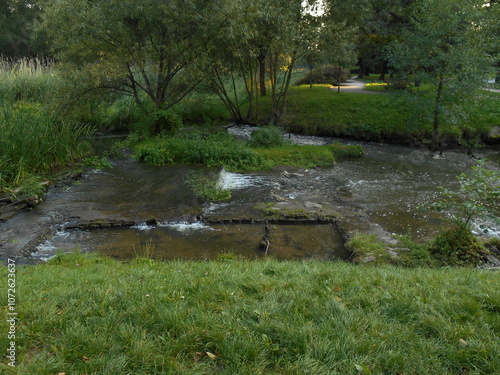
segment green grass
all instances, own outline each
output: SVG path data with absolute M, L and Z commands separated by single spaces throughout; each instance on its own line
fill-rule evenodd
M 57 167 L 65 165 L 85 155 L 89 149 L 89 144 L 86 138 L 92 133 L 93 129 L 87 125 L 82 125 L 59 118 L 53 114 L 53 98 L 55 94 L 61 87 L 61 81 L 51 66 L 51 61 L 36 59 L 23 59 L 16 61 L 0 59 L 0 189 L 9 191 L 15 188 L 26 193 L 37 189 L 32 186 L 28 186 L 41 179 L 40 175 L 51 173 Z
M 358 157 L 363 156 L 363 149 L 359 146 L 347 146 L 339 144 L 321 146 L 301 145 L 289 145 L 267 148 L 257 148 L 254 150 L 270 164 L 274 166 L 278 165 L 295 166 L 304 168 L 321 167 L 331 167 L 338 158 L 345 157 Z
M 338 144 L 323 146 L 310 146 L 288 145 L 269 147 L 250 148 L 248 144 L 222 131 L 218 131 L 214 133 L 189 130 L 182 132 L 176 136 L 151 138 L 135 143 L 134 148 L 134 157 L 143 162 L 156 165 L 167 165 L 175 163 L 196 164 L 206 165 L 210 167 L 223 166 L 227 171 L 244 172 L 270 169 L 277 165 L 286 165 L 307 168 L 332 166 L 337 158 L 363 156 L 363 149 L 359 146 L 349 146 Z
M 290 87 L 288 101 L 287 112 L 283 120 L 283 126 L 292 131 L 305 134 L 329 136 L 346 136 L 362 140 L 402 142 L 407 143 L 416 140 L 423 140 L 430 139 L 432 122 L 417 116 L 392 95 L 380 95 L 342 92 L 338 94 L 324 85 L 316 85 L 311 88 L 307 85 Z M 467 108 L 469 119 L 462 119 L 458 117 L 444 121 L 441 127 L 441 132 L 446 136 L 456 139 L 460 142 L 464 140 L 475 140 L 493 126 L 500 125 L 500 107 L 498 106 L 499 94 L 484 92 L 481 98 Z M 261 98 L 259 112 L 264 114 L 270 112 L 270 102 L 268 98 Z
M 196 164 L 202 164 L 210 167 L 217 166 L 224 166 L 227 170 L 234 171 L 247 171 L 265 169 L 269 167 L 261 157 L 255 152 L 246 146 L 244 142 L 236 140 L 234 137 L 224 132 L 209 133 L 195 132 L 189 130 L 183 134 L 173 137 L 160 137 L 150 138 L 136 144 L 134 148 L 135 152 L 134 157 L 143 162 L 156 165 L 167 165 L 175 163 Z
M 206 374 L 406 374 L 496 374 L 500 368 L 500 294 L 498 273 L 474 269 L 402 269 L 385 266 L 376 267 L 318 261 L 282 262 L 271 259 L 256 261 L 231 260 L 228 256 L 212 262 L 177 261 L 167 262 L 139 259 L 126 263 L 92 255 L 71 254 L 58 257 L 43 265 L 18 267 L 16 275 L 18 320 L 16 338 L 18 360 L 16 369 L 9 368 L 3 359 L 0 368 L 4 374 Z M 1 330 L 7 332 L 6 309 L 2 309 Z M 0 335 L 0 348 L 8 348 L 7 335 Z M 7 269 L 1 267 L 1 278 L 7 281 Z M 2 293 L 1 306 L 6 306 L 6 294 Z
M 55 167 L 69 163 L 86 154 L 89 144 L 85 138 L 93 132 L 90 126 L 80 126 L 58 121 L 46 112 L 39 105 L 23 102 L 17 102 L 14 106 L 5 105 L 0 110 L 0 161 L 0 183 L 16 184 L 33 174 L 49 173 Z

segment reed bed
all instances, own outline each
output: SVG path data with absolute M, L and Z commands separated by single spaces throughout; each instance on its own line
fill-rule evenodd
M 89 125 L 75 125 L 56 118 L 51 109 L 53 92 L 59 87 L 61 82 L 57 74 L 53 69 L 53 61 L 46 58 L 12 60 L 0 56 L 0 185 L 17 184 L 31 174 L 40 174 L 49 173 L 54 167 L 69 163 L 85 154 L 88 150 L 88 143 L 86 139 L 94 130 Z

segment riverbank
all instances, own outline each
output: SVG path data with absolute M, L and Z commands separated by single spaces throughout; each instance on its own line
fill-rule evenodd
M 432 130 L 432 121 L 427 120 L 425 112 L 428 107 L 420 108 L 416 105 L 412 106 L 404 101 L 408 99 L 403 95 L 371 95 L 364 92 L 351 92 L 346 88 L 338 93 L 328 85 L 316 85 L 311 88 L 307 85 L 291 87 L 287 103 L 287 111 L 282 120 L 282 126 L 290 131 L 303 134 L 336 137 L 348 137 L 356 140 L 381 142 L 422 147 L 429 147 Z M 475 103 L 471 103 L 467 110 L 467 116 L 460 115 L 457 119 L 451 115 L 443 118 L 440 130 L 441 144 L 444 149 L 460 146 L 469 147 L 482 144 L 499 144 L 500 110 L 498 104 L 500 94 L 492 92 L 484 92 Z M 266 97 L 260 99 L 260 113 L 266 113 L 270 104 Z
M 18 298 L 16 308 L 19 312 L 16 336 L 17 369 L 9 368 L 3 360 L 0 367 L 5 374 L 106 373 L 148 374 L 152 373 L 201 374 L 212 372 L 223 374 L 375 374 L 380 373 L 423 374 L 494 374 L 500 367 L 500 343 L 497 336 L 500 331 L 500 292 L 497 287 L 500 274 L 490 271 L 471 269 L 402 269 L 384 266 L 353 265 L 342 262 L 301 261 L 283 262 L 268 258 L 260 261 L 238 260 L 228 252 L 212 262 L 183 261 L 161 262 L 143 258 L 124 263 L 91 254 L 76 254 L 60 255 L 43 265 L 18 267 L 16 271 Z M 1 332 L 7 332 L 6 310 L 2 309 Z M 0 347 L 7 347 L 7 336 L 0 337 Z M 0 268 L 2 278 L 6 279 L 7 268 Z

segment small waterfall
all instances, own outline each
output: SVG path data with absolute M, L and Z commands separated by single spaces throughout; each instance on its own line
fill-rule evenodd
M 156 225 L 150 225 L 146 223 L 141 223 L 130 228 L 135 229 L 141 231 L 146 231 L 151 230 L 157 228 L 170 228 L 178 232 L 191 232 L 195 231 L 206 230 L 213 231 L 213 228 L 203 223 L 198 221 L 191 223 L 184 221 L 173 222 L 169 221 L 170 222 L 160 222 Z
M 217 187 L 223 190 L 232 190 L 241 189 L 249 187 L 264 186 L 266 183 L 262 176 L 255 176 L 236 173 L 229 172 L 222 168 L 219 173 L 219 177 L 217 183 Z

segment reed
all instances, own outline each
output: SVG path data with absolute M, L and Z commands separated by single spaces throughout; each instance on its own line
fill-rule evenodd
M 55 167 L 69 163 L 82 156 L 88 151 L 89 144 L 86 138 L 94 131 L 89 125 L 75 125 L 64 122 L 58 121 L 41 109 L 38 105 L 26 103 L 17 103 L 13 105 L 4 105 L 0 110 L 0 152 L 0 182 L 8 184 L 17 184 L 21 180 L 34 173 L 48 173 Z
M 69 163 L 86 154 L 88 150 L 88 143 L 86 139 L 94 130 L 88 125 L 75 125 L 55 117 L 50 108 L 53 102 L 54 93 L 61 86 L 61 82 L 53 67 L 53 60 L 46 58 L 27 58 L 15 60 L 0 55 L 0 186 L 17 184 L 31 175 L 48 173 L 55 167 Z
M 0 56 L 0 70 L 3 72 L 8 72 L 11 74 L 30 76 L 50 73 L 52 69 L 54 64 L 54 59 L 47 57 L 23 58 L 18 59 L 14 59 L 1 55 Z
M 38 58 L 13 60 L 0 56 L 0 98 L 9 102 L 24 101 L 37 102 L 46 104 L 53 102 L 55 93 L 61 85 L 61 80 L 54 68 L 54 63 L 51 59 L 45 58 Z

